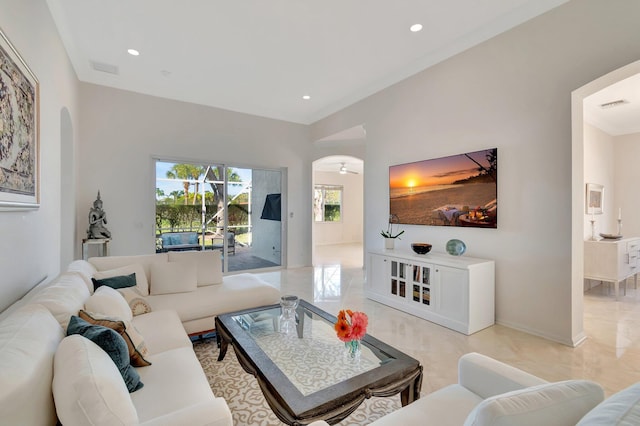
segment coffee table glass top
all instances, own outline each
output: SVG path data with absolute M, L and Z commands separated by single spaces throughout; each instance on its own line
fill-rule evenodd
M 245 331 L 297 389 L 305 396 L 337 384 L 374 369 L 393 360 L 392 356 L 363 341 L 361 345 L 361 356 L 356 359 L 349 358 L 344 343 L 337 338 L 332 322 L 315 312 L 303 302 L 296 310 L 296 322 L 289 332 L 284 332 L 288 327 L 281 327 L 281 307 L 272 307 L 262 310 L 235 315 L 231 318 Z

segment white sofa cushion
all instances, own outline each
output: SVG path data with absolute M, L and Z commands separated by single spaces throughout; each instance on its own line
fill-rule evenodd
M 135 274 L 136 282 L 136 287 L 143 296 L 149 295 L 149 285 L 147 275 L 144 268 L 141 264 L 135 263 L 134 264 L 126 265 L 118 268 L 106 270 L 98 271 L 91 277 L 97 280 L 122 276 L 126 276 L 131 274 Z
M 37 304 L 29 304 L 16 310 L 0 322 L 0 423 L 10 425 L 35 425 L 56 423 L 56 413 L 52 396 L 53 362 L 55 352 L 64 335 L 59 323 L 45 307 Z
M 138 416 L 126 386 L 118 369 L 107 353 L 94 343 L 79 335 L 71 335 L 62 340 L 55 355 L 54 364 L 53 391 L 58 417 L 63 425 L 93 425 L 97 426 L 126 425 L 133 425 L 138 424 Z
M 601 403 L 584 416 L 576 426 L 635 426 L 640 425 L 640 382 L 633 385 L 616 393 Z
M 508 426 L 512 425 L 525 426 L 554 425 L 559 426 L 573 426 L 589 411 L 603 400 L 604 392 L 601 386 L 595 382 L 584 380 L 570 380 L 560 382 L 548 383 L 502 394 L 486 399 L 473 409 L 463 426 Z
M 173 309 L 177 311 L 183 323 L 204 318 L 210 318 L 210 326 L 204 329 L 194 330 L 187 329 L 188 333 L 214 329 L 213 318 L 217 315 L 253 307 L 279 303 L 280 291 L 252 273 L 245 273 L 225 277 L 222 284 L 203 287 L 198 287 L 196 291 L 180 293 L 169 295 L 149 295 L 147 300 L 154 310 Z
M 114 269 L 134 264 L 141 264 L 144 269 L 146 277 L 150 277 L 150 266 L 155 263 L 164 263 L 168 262 L 168 253 L 155 253 L 157 254 L 143 255 L 119 256 L 93 257 L 88 259 L 88 261 L 95 266 L 98 271 L 102 271 Z
M 197 286 L 205 286 L 217 284 L 221 284 L 223 280 L 221 251 L 217 250 L 207 250 L 203 251 L 171 252 L 168 253 L 169 262 L 194 262 L 197 272 Z
M 40 304 L 46 307 L 58 321 L 64 330 L 66 330 L 69 320 L 72 315 L 76 315 L 90 295 L 89 291 L 81 275 L 75 272 L 65 272 L 54 279 L 51 284 L 35 294 L 29 301 L 29 303 Z
M 193 344 L 187 335 L 178 315 L 174 310 L 156 310 L 147 314 L 134 317 L 132 323 L 136 328 L 144 337 L 146 345 L 150 355 L 157 354 L 172 349 L 186 347 L 193 348 Z M 160 328 L 158 324 L 162 325 Z
M 84 311 L 102 314 L 110 317 L 119 318 L 127 321 L 131 321 L 133 317 L 131 309 L 122 295 L 116 290 L 107 286 L 100 286 L 86 301 L 84 305 Z
M 141 423 L 163 416 L 194 404 L 205 403 L 216 404 L 214 395 L 195 353 L 191 347 L 183 347 L 151 355 L 152 366 L 139 369 L 139 373 L 145 386 L 137 392 L 131 394 L 131 398 L 138 412 L 139 419 Z M 205 418 L 196 420 L 192 424 L 215 424 L 217 418 Z M 221 411 L 216 417 L 231 419 L 229 408 L 220 406 Z
M 76 272 L 80 274 L 85 282 L 90 293 L 93 294 L 94 288 L 91 278 L 97 271 L 95 267 L 92 264 L 85 260 L 73 260 L 67 268 L 67 272 Z
M 151 277 L 150 295 L 157 295 L 190 292 L 195 291 L 197 287 L 197 273 L 195 263 L 191 262 L 169 262 L 167 263 L 150 265 Z

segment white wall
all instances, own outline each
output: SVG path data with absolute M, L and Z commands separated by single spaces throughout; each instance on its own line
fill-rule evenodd
M 616 200 L 615 209 L 615 214 L 611 219 L 610 224 L 617 224 L 617 218 L 618 208 L 622 208 L 622 234 L 631 237 L 640 236 L 640 192 L 638 188 L 640 181 L 640 133 L 628 134 L 630 135 L 617 136 L 613 138 L 613 142 L 615 157 L 615 174 L 614 199 Z
M 617 228 L 614 224 L 617 218 L 618 208 L 616 207 L 614 213 L 614 206 L 618 206 L 615 195 L 616 182 L 614 177 L 615 165 L 613 137 L 600 129 L 585 122 L 584 129 L 584 179 L 585 183 L 596 183 L 604 186 L 603 215 L 594 215 L 595 221 L 595 234 L 598 239 L 600 233 L 616 233 Z M 585 214 L 584 229 L 584 239 L 591 239 L 591 215 Z
M 61 110 L 68 108 L 72 130 L 66 129 L 67 133 L 77 133 L 77 94 L 76 79 L 44 0 L 0 0 L 0 27 L 38 78 L 40 85 L 40 187 L 41 193 L 40 208 L 34 211 L 0 212 L 0 311 L 25 293 L 42 278 L 47 276 L 49 280 L 56 276 L 60 269 L 61 238 L 60 234 L 61 211 L 60 207 L 61 193 Z
M 311 225 L 311 182 L 309 134 L 308 126 L 269 119 L 83 83 L 80 87 L 81 121 L 80 135 L 81 145 L 79 156 L 78 214 L 81 219 L 77 232 L 84 233 L 87 226 L 89 209 L 99 189 L 109 221 L 108 227 L 112 234 L 111 255 L 154 253 L 154 193 L 155 183 L 152 156 L 174 159 L 201 160 L 206 162 L 231 164 L 235 166 L 273 169 L 286 168 L 288 180 L 283 185 L 287 199 L 288 211 L 295 214 L 287 223 L 288 267 L 310 265 Z
M 286 204 L 281 206 L 281 221 L 261 219 L 262 212 L 268 194 L 284 193 L 281 183 L 283 177 L 279 171 L 253 170 L 252 177 L 252 206 L 251 210 L 252 222 L 252 255 L 256 256 L 277 264 L 282 264 L 281 254 L 282 248 L 281 240 L 282 228 L 287 225 Z
M 339 185 L 343 186 L 343 201 L 342 218 L 341 222 L 324 223 L 320 222 L 313 222 L 313 241 L 315 245 L 354 243 L 362 243 L 363 239 L 363 178 L 361 174 L 347 174 L 343 175 L 336 172 L 324 172 L 316 171 L 314 174 L 314 184 Z
M 616 0 L 615 5 L 597 0 L 582 0 L 571 2 L 426 70 L 314 124 L 311 132 L 314 140 L 364 122 L 367 128 L 365 190 L 365 244 L 367 249 L 382 247 L 383 243 L 377 234 L 385 225 L 388 212 L 388 186 L 386 170 L 389 165 L 496 147 L 499 155 L 499 222 L 497 230 L 415 226 L 406 226 L 406 235 L 399 244 L 408 247 L 412 241 L 427 241 L 434 244 L 434 250 L 442 252 L 447 239 L 458 238 L 466 242 L 469 256 L 488 258 L 496 260 L 496 319 L 500 323 L 571 345 L 583 338 L 582 324 L 574 325 L 574 315 L 582 306 L 572 306 L 572 185 L 571 92 L 589 82 L 640 57 L 640 33 L 637 29 L 637 18 L 640 14 L 640 1 Z

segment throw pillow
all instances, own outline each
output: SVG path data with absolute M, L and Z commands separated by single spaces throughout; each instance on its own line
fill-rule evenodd
M 145 267 L 140 263 L 133 263 L 130 264 L 111 269 L 100 270 L 93 275 L 93 278 L 100 280 L 101 279 L 119 276 L 128 275 L 135 273 L 136 285 L 140 292 L 145 296 L 149 294 L 149 287 L 147 275 L 145 271 Z
M 103 326 L 89 324 L 89 323 L 76 316 L 71 316 L 67 330 L 67 336 L 78 334 L 92 341 L 105 351 L 112 359 L 119 371 L 130 393 L 134 392 L 143 387 L 140 377 L 136 370 L 130 365 L 129 353 L 126 342 L 121 335 L 114 330 Z
M 111 277 L 107 278 L 97 279 L 94 277 L 91 278 L 94 285 L 94 290 L 101 286 L 105 285 L 110 287 L 116 289 L 131 287 L 136 286 L 136 275 L 137 274 L 133 273 L 129 275 L 124 275 Z
M 131 321 L 133 317 L 132 312 L 125 298 L 116 290 L 107 286 L 100 286 L 85 302 L 84 309 L 89 312 L 93 312 L 103 314 L 111 317 L 120 318 Z
M 142 336 L 139 332 L 130 322 L 120 320 L 93 313 L 89 313 L 81 309 L 77 315 L 83 320 L 94 325 L 98 325 L 110 328 L 119 333 L 125 340 L 129 352 L 130 364 L 135 367 L 142 367 L 151 365 L 152 364 L 143 357 L 148 356 L 148 350 Z
M 72 335 L 63 339 L 58 346 L 53 363 L 53 372 L 52 391 L 55 402 L 55 413 L 59 420 L 58 424 L 71 425 L 138 425 L 139 421 L 131 396 L 116 366 L 108 354 L 93 342 L 79 335 Z M 34 410 L 39 410 L 38 405 L 32 405 Z M 51 399 L 51 391 L 47 397 Z M 40 424 L 46 424 L 43 420 Z
M 640 383 L 635 384 L 620 391 L 611 396 L 602 402 L 584 416 L 576 426 L 632 426 L 640 424 Z
M 171 252 L 168 253 L 169 257 L 169 262 L 195 263 L 197 274 L 197 286 L 206 286 L 216 284 L 221 284 L 223 279 L 222 268 L 222 263 L 221 252 L 218 250 L 207 250 L 205 251 Z
M 137 287 L 130 287 L 128 288 L 121 288 L 117 290 L 125 299 L 129 306 L 132 312 L 132 315 L 135 316 L 147 313 L 152 312 L 152 309 L 150 305 L 145 299 L 140 292 Z
M 150 295 L 156 295 L 189 292 L 197 290 L 197 276 L 195 264 L 187 263 L 168 262 L 163 264 L 159 263 L 151 265 L 151 278 Z
M 532 426 L 556 424 L 561 425 L 574 425 L 590 410 L 603 400 L 604 392 L 601 386 L 595 382 L 584 380 L 570 380 L 560 382 L 548 383 L 502 394 L 487 398 L 473 409 L 465 421 L 464 426 L 508 426 L 512 425 L 527 426 Z

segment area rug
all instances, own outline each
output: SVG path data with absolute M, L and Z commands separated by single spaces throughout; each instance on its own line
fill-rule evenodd
M 207 338 L 194 342 L 194 350 L 207 376 L 210 385 L 214 394 L 225 399 L 230 408 L 235 426 L 276 426 L 285 425 L 275 415 L 266 402 L 255 378 L 244 371 L 238 362 L 232 347 L 230 346 L 223 361 L 217 362 L 219 351 L 216 344 L 215 338 Z M 377 419 L 401 407 L 400 395 L 387 398 L 373 397 L 364 401 L 357 410 L 338 425 L 346 426 L 367 425 Z

